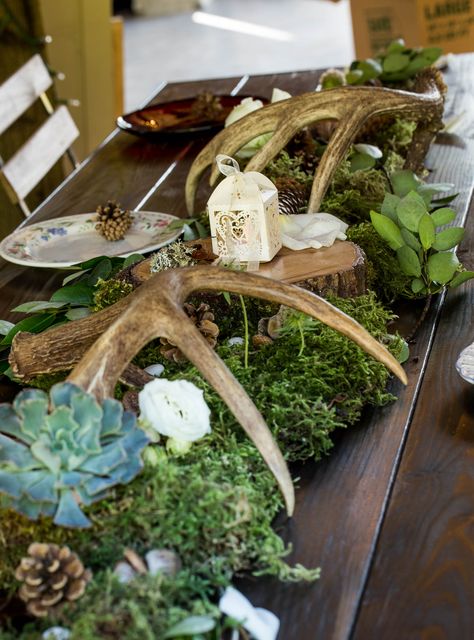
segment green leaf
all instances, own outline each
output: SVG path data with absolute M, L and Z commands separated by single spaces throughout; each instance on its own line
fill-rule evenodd
M 407 170 L 400 170 L 392 173 L 390 177 L 393 189 L 396 195 L 402 198 L 407 195 L 410 191 L 416 191 L 421 184 L 421 182 L 417 176 L 411 171 Z
M 95 265 L 87 279 L 87 284 L 91 286 L 95 286 L 100 278 L 101 279 L 105 280 L 110 277 L 112 270 L 112 262 L 109 258 L 105 258 Z
M 196 221 L 195 226 L 200 238 L 205 238 L 209 236 L 209 233 L 207 229 L 198 221 Z
M 433 244 L 435 240 L 435 225 L 431 216 L 426 212 L 421 219 L 419 225 L 418 231 L 420 239 L 422 245 L 424 250 L 427 251 Z
M 216 625 L 215 620 L 208 616 L 191 616 L 186 618 L 169 629 L 165 634 L 164 638 L 175 638 L 181 636 L 192 636 L 201 633 L 205 633 L 214 629 Z
M 0 344 L 3 345 L 11 345 L 14 336 L 20 331 L 26 331 L 34 333 L 39 333 L 53 324 L 57 320 L 57 316 L 54 314 L 40 314 L 25 318 L 12 327 L 12 328 L 5 336 Z
M 64 302 L 38 301 L 30 301 L 22 304 L 11 310 L 14 312 L 33 313 L 42 312 L 42 311 L 59 309 L 63 307 L 68 303 Z
M 411 288 L 413 292 L 413 293 L 417 294 L 421 292 L 425 286 L 423 280 L 419 278 L 414 278 L 411 283 Z
M 364 74 L 362 70 L 358 69 L 354 69 L 346 73 L 346 80 L 348 84 L 354 85 L 358 84 L 362 82 L 364 78 Z
M 408 343 L 404 340 L 402 342 L 402 348 L 397 358 L 400 364 L 404 363 L 408 360 L 410 355 L 410 351 Z
M 391 219 L 383 215 L 373 211 L 370 212 L 372 224 L 377 232 L 389 245 L 393 250 L 397 250 L 405 244 L 399 228 Z
M 108 256 L 97 256 L 81 263 L 78 263 L 76 266 L 81 268 L 83 270 L 88 270 L 93 268 L 104 259 L 108 259 Z
M 416 192 L 411 191 L 403 198 L 397 208 L 397 215 L 401 224 L 410 231 L 414 232 L 418 232 L 419 224 L 421 219 L 426 212 L 427 211 L 426 206 L 422 198 L 416 193 Z
M 403 39 L 399 38 L 400 39 L 393 40 L 389 45 L 387 49 L 387 54 L 397 53 L 403 51 L 405 48 L 405 43 Z
M 197 238 L 197 234 L 190 226 L 186 224 L 187 225 L 183 225 L 183 239 L 184 241 L 188 241 L 193 240 Z
M 350 170 L 352 174 L 356 171 L 361 171 L 370 169 L 375 166 L 375 161 L 373 157 L 365 154 L 358 153 L 354 153 L 351 157 L 350 162 Z
M 129 256 L 125 259 L 123 264 L 123 268 L 126 268 L 144 259 L 144 256 L 138 253 L 134 253 Z
M 449 286 L 453 288 L 458 286 L 471 279 L 474 278 L 474 271 L 463 271 L 454 276 L 454 278 L 449 282 Z
M 445 207 L 438 209 L 431 214 L 435 226 L 441 226 L 449 223 L 453 221 L 456 217 L 456 212 L 449 208 Z
M 412 232 L 408 231 L 408 229 L 402 228 L 401 230 L 401 234 L 406 244 L 410 247 L 416 252 L 420 251 L 421 247 L 420 243 L 416 237 Z
M 232 303 L 231 297 L 229 292 L 227 291 L 223 291 L 222 294 L 224 298 L 228 305 L 231 305 Z
M 62 286 L 64 286 L 70 282 L 80 277 L 84 274 L 89 270 L 83 270 L 79 269 L 77 270 L 76 270 L 72 273 L 64 278 L 62 282 Z
M 464 229 L 461 227 L 451 227 L 440 232 L 436 234 L 435 240 L 433 244 L 433 248 L 439 251 L 444 251 L 453 248 L 459 244 L 462 239 L 464 235 Z
M 398 224 L 398 220 L 396 212 L 398 205 L 400 202 L 400 198 L 395 195 L 390 193 L 386 193 L 382 204 L 381 211 L 382 214 L 388 216 L 391 220 Z
M 398 52 L 391 53 L 384 59 L 383 64 L 383 71 L 387 73 L 391 73 L 400 71 L 408 66 L 410 62 L 410 58 L 408 54 L 397 51 Z
M 71 321 L 77 320 L 91 315 L 91 310 L 87 307 L 79 307 L 73 308 L 68 310 L 65 315 L 66 318 Z
M 444 253 L 437 253 L 430 256 L 427 263 L 429 276 L 431 280 L 440 284 L 447 284 L 453 277 L 459 266 L 459 261 L 454 253 L 450 252 L 446 252 Z
M 51 301 L 63 302 L 81 305 L 90 305 L 93 301 L 93 292 L 91 287 L 83 283 L 79 284 L 63 287 L 55 292 L 51 297 Z
M 431 204 L 431 208 L 440 208 L 446 205 L 451 203 L 459 194 L 460 193 L 456 193 L 445 197 L 434 200 L 432 200 Z
M 8 321 L 4 320 L 0 320 L 0 335 L 4 335 L 3 336 L 7 335 L 10 331 L 15 325 L 12 323 Z
M 406 275 L 419 277 L 421 274 L 421 265 L 417 253 L 409 246 L 405 245 L 397 250 L 397 255 L 398 261 L 402 270 Z
M 357 143 L 353 147 L 358 153 L 366 155 L 371 157 L 377 159 L 381 158 L 383 154 L 381 150 L 377 146 L 361 143 Z

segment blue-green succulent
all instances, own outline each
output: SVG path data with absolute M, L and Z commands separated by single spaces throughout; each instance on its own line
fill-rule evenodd
M 134 413 L 124 412 L 121 403 L 113 399 L 105 399 L 101 404 L 90 394 L 68 381 L 53 386 L 49 394 L 37 389 L 25 389 L 18 394 L 12 404 L 0 404 L 0 489 L 8 506 L 32 519 L 36 519 L 41 515 L 54 517 L 55 524 L 70 527 L 87 527 L 91 524 L 79 505 L 88 505 L 105 497 L 112 486 L 130 482 L 142 468 L 141 452 L 149 440 L 145 433 L 137 427 Z

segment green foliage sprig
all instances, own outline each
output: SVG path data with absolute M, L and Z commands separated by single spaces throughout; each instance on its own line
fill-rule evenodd
M 331 70 L 323 75 L 320 80 L 322 89 L 329 89 L 346 84 L 351 85 L 361 85 L 376 81 L 385 85 L 389 85 L 406 81 L 416 76 L 419 72 L 433 64 L 442 55 L 442 51 L 439 47 L 417 48 L 408 48 L 402 39 L 398 39 L 391 42 L 387 49 L 373 58 L 353 61 L 346 72 L 342 74 L 336 70 Z
M 474 272 L 464 270 L 453 250 L 460 242 L 464 235 L 464 229 L 456 226 L 445 228 L 446 225 L 454 221 L 456 217 L 455 211 L 445 206 L 447 197 L 432 203 L 432 196 L 438 190 L 443 190 L 450 185 L 425 185 L 409 171 L 401 171 L 391 177 L 394 193 L 387 193 L 382 204 L 381 212 L 371 211 L 371 221 L 376 231 L 396 254 L 400 270 L 407 276 L 411 277 L 411 291 L 414 296 L 424 296 L 438 292 L 445 286 L 455 287 L 474 277 Z

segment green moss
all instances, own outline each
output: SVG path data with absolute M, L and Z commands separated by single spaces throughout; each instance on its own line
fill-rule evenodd
M 398 298 L 405 295 L 410 289 L 411 278 L 402 273 L 396 256 L 375 230 L 371 223 L 362 223 L 351 227 L 347 231 L 347 238 L 359 245 L 365 252 L 368 263 L 368 285 L 384 302 L 392 302 Z
M 384 151 L 384 155 L 391 151 L 404 156 L 412 140 L 414 132 L 417 126 L 416 122 L 406 120 L 397 116 L 390 125 L 379 127 L 371 131 L 370 144 L 374 144 Z
M 129 294 L 133 291 L 133 286 L 129 283 L 113 278 L 107 280 L 99 279 L 94 292 L 94 304 L 93 311 L 96 312 L 114 304 Z
M 377 169 L 361 170 L 350 173 L 350 163 L 345 160 L 337 170 L 332 182 L 321 204 L 321 210 L 335 215 L 348 222 L 359 222 L 364 219 L 368 219 L 371 209 L 379 210 L 387 188 L 387 181 L 383 173 Z
M 313 174 L 305 171 L 303 167 L 304 163 L 304 158 L 300 155 L 296 155 L 290 156 L 288 152 L 284 150 L 265 168 L 264 173 L 270 180 L 274 181 L 280 178 L 292 179 L 301 184 L 307 186 L 311 186 L 313 179 Z

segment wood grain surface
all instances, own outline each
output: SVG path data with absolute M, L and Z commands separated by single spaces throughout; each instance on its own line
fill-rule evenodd
M 474 391 L 455 374 L 453 364 L 459 350 L 474 339 L 472 319 L 473 289 L 469 282 L 457 291 L 436 298 L 412 349 L 406 368 L 410 380 L 407 389 L 393 382 L 391 388 L 400 400 L 382 409 L 367 410 L 360 425 L 341 433 L 331 455 L 321 462 L 293 468 L 293 476 L 301 478 L 294 519 L 277 518 L 276 527 L 294 549 L 288 560 L 322 568 L 321 580 L 310 585 L 282 583 L 266 579 L 247 579 L 237 582 L 255 604 L 274 610 L 281 619 L 280 640 L 384 640 L 388 639 L 463 640 L 472 637 L 474 626 L 473 479 Z M 34 215 L 36 220 L 93 210 L 104 199 L 115 196 L 125 206 L 185 215 L 183 183 L 190 164 L 207 138 L 151 143 L 116 132 L 56 194 Z M 460 193 L 455 204 L 462 220 L 472 199 L 474 148 L 468 137 L 474 132 L 474 117 L 471 111 L 456 134 L 443 134 L 430 153 L 431 181 L 452 181 Z M 156 101 L 192 95 L 203 89 L 269 96 L 274 85 L 293 94 L 314 89 L 319 73 L 310 72 L 166 85 L 157 96 Z M 61 276 L 53 272 L 3 265 L 0 269 L 0 318 L 19 319 L 6 311 L 23 301 L 48 297 Z M 451 92 L 448 106 L 451 114 L 471 103 L 473 97 L 467 90 L 474 76 L 474 55 L 455 57 L 447 74 Z M 408 332 L 422 309 L 419 303 L 405 304 L 400 328 Z M 468 253 L 473 243 L 471 234 L 459 253 L 463 261 L 474 266 Z M 200 196 L 203 203 L 209 189 L 203 180 Z M 467 225 L 473 226 L 472 214 Z

